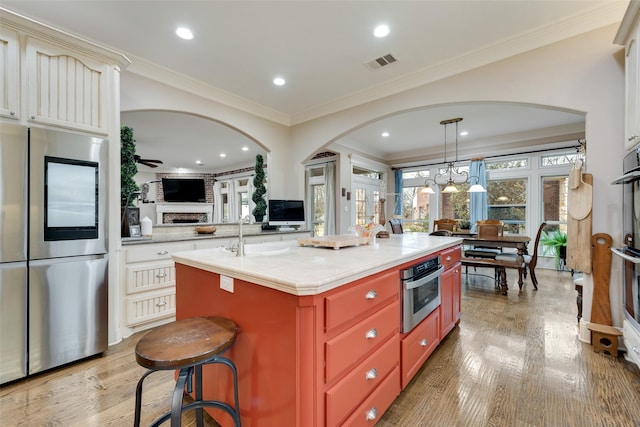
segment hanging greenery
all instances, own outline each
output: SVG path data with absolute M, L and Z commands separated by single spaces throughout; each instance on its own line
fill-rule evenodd
M 136 149 L 135 144 L 135 140 L 133 136 L 133 129 L 127 126 L 122 126 L 121 129 L 121 206 L 124 207 L 127 202 L 127 199 L 131 193 L 139 191 L 139 187 L 135 182 L 134 177 L 137 173 L 137 165 L 135 159 Z M 129 200 L 129 207 L 135 207 L 133 200 Z
M 255 206 L 252 212 L 257 222 L 262 222 L 267 209 L 267 204 L 264 198 L 266 192 L 266 188 L 264 184 L 265 178 L 263 158 L 261 154 L 256 156 L 255 170 L 255 174 L 253 181 L 254 190 L 252 195 L 252 199 L 255 204 Z

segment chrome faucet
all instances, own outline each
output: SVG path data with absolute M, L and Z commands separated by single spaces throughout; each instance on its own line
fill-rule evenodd
M 244 217 L 240 217 L 239 222 L 239 238 L 238 247 L 236 252 L 236 256 L 240 256 L 240 257 L 244 256 L 243 230 L 243 224 L 249 224 L 251 220 L 251 219 L 250 215 L 248 215 L 243 218 Z

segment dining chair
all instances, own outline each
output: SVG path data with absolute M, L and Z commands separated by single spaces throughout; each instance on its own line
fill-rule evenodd
M 442 218 L 444 219 L 440 219 L 434 220 L 434 231 L 443 230 L 448 230 L 452 232 L 455 231 L 456 226 L 458 221 L 454 219 Z
M 452 231 L 444 229 L 440 229 L 442 230 L 437 230 L 430 233 L 429 234 L 429 235 L 436 236 L 452 236 Z
M 523 270 L 523 274 L 526 279 L 527 271 L 528 269 L 534 289 L 538 289 L 538 283 L 535 271 L 537 264 L 539 242 L 541 237 L 541 233 L 546 226 L 546 222 L 542 222 L 539 227 L 535 238 L 533 247 L 530 253 L 525 253 L 523 256 L 524 260 Z M 517 254 L 510 253 L 508 254 L 500 254 L 496 256 L 497 260 L 517 260 Z
M 491 238 L 503 235 L 504 227 L 503 223 L 498 220 L 480 220 L 476 222 L 476 230 L 478 238 Z M 501 249 L 479 245 L 474 245 L 472 249 L 468 249 L 464 251 L 464 256 L 467 257 L 474 258 L 495 259 L 501 253 Z M 496 287 L 500 287 L 500 281 L 502 276 L 502 267 L 495 267 L 494 276 L 496 283 Z M 465 271 L 468 275 L 468 266 Z
M 400 219 L 390 219 L 389 221 L 392 231 L 393 234 L 402 234 L 403 230 L 402 223 Z

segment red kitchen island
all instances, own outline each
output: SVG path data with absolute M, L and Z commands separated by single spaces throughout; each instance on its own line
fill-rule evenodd
M 176 319 L 207 315 L 228 317 L 238 323 L 239 331 L 235 344 L 225 355 L 235 362 L 239 375 L 240 411 L 243 425 L 252 427 L 371 426 L 376 423 L 446 334 L 460 321 L 460 239 L 408 233 L 378 240 L 366 245 L 334 249 L 298 246 L 295 241 L 246 245 L 246 256 L 238 257 L 222 248 L 176 253 Z M 440 306 L 410 332 L 401 334 L 402 292 L 399 270 L 439 254 L 444 271 L 441 277 Z M 232 402 L 231 377 L 223 367 L 213 365 L 204 367 L 204 397 Z M 231 418 L 220 410 L 207 409 L 222 426 L 232 426 Z

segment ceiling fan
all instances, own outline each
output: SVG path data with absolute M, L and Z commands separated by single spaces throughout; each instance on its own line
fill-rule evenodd
M 146 159 L 142 158 L 138 155 L 134 155 L 134 158 L 135 162 L 145 165 L 152 168 L 156 168 L 159 164 L 163 164 L 162 160 Z

